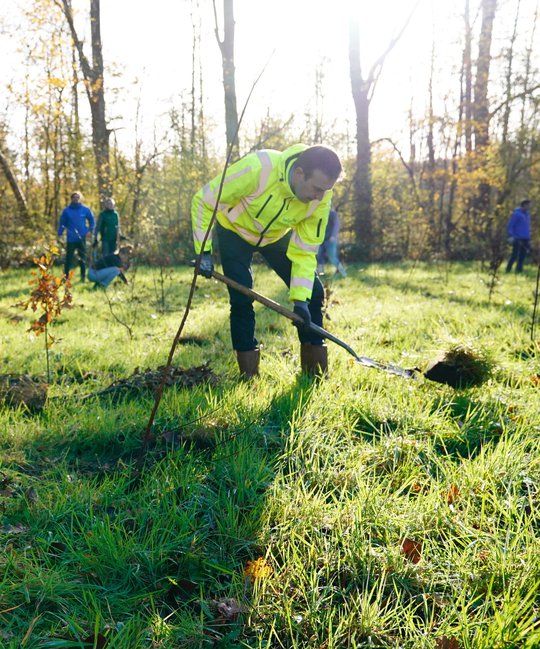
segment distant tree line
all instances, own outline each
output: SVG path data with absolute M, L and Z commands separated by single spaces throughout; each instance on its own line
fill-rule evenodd
M 526 196 L 540 206 L 540 76 L 536 41 L 538 13 L 528 17 L 529 39 L 519 33 L 521 2 L 517 2 L 505 46 L 494 52 L 493 33 L 499 13 L 496 0 L 462 0 L 461 60 L 455 62 L 455 88 L 448 88 L 442 115 L 434 94 L 438 73 L 434 43 L 424 116 L 409 115 L 407 147 L 388 138 L 370 139 L 370 106 L 385 61 L 408 26 L 408 19 L 396 36 L 383 45 L 376 61 L 367 71 L 360 63 L 361 28 L 353 20 L 349 27 L 350 90 L 356 118 L 354 139 L 323 121 L 317 110 L 305 112 L 302 121 L 264 116 L 257 127 L 237 133 L 239 109 L 236 98 L 234 46 L 235 29 L 234 0 L 213 0 L 216 39 L 222 57 L 225 133 L 236 157 L 258 147 L 283 148 L 297 141 L 330 144 L 343 153 L 346 175 L 335 191 L 335 207 L 342 215 L 344 254 L 350 261 L 413 259 L 482 259 L 497 267 L 505 256 L 505 224 L 512 206 Z M 9 89 L 15 102 L 24 110 L 22 129 L 15 141 L 8 112 L 0 122 L 0 261 L 4 266 L 24 260 L 53 237 L 59 215 L 73 189 L 80 189 L 95 212 L 106 197 L 114 194 L 122 219 L 124 233 L 139 245 L 138 258 L 161 264 L 185 261 L 191 253 L 190 204 L 193 193 L 222 167 L 223 159 L 212 144 L 211 121 L 204 108 L 199 4 L 192 2 L 192 37 L 191 84 L 181 104 L 170 108 L 167 137 L 149 143 L 142 138 L 137 120 L 130 153 L 119 149 L 108 113 L 111 99 L 104 62 L 99 0 L 90 0 L 88 14 L 74 15 L 71 0 L 34 0 L 25 18 L 25 30 L 21 34 L 27 56 L 20 82 Z M 324 96 L 323 75 L 314 69 L 317 98 Z M 84 22 L 89 26 L 90 43 L 83 42 Z M 533 210 L 533 228 L 540 233 L 537 211 Z

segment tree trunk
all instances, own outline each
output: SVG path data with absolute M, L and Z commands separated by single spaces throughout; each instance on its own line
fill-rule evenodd
M 464 17 L 465 27 L 465 39 L 463 56 L 462 93 L 462 103 L 463 107 L 465 143 L 466 152 L 469 156 L 473 151 L 472 140 L 472 32 L 470 22 L 470 5 L 469 0 L 466 0 L 465 5 Z
M 219 30 L 215 0 L 213 0 L 215 23 L 215 33 L 222 57 L 223 78 L 225 109 L 226 133 L 227 148 L 233 146 L 233 158 L 237 158 L 239 149 L 237 138 L 238 120 L 235 80 L 234 47 L 235 28 L 234 13 L 234 0 L 223 0 L 223 39 L 220 39 Z
M 474 108 L 473 106 L 475 151 L 480 161 L 489 144 L 489 106 L 488 91 L 489 73 L 491 61 L 491 52 L 492 32 L 497 0 L 482 0 L 482 19 L 476 68 L 476 76 L 474 88 Z M 489 207 L 491 188 L 488 182 L 481 182 L 478 188 L 478 193 L 475 203 L 475 211 L 486 213 Z
M 354 250 L 356 260 L 370 261 L 372 254 L 373 237 L 372 224 L 372 194 L 371 171 L 371 151 L 369 131 L 369 98 L 370 84 L 363 79 L 360 60 L 359 26 L 357 21 L 351 21 L 349 36 L 349 57 L 351 86 L 356 115 L 356 139 L 357 143 L 356 160 L 356 167 L 353 180 L 353 225 L 356 244 Z
M 0 166 L 15 197 L 20 215 L 27 223 L 30 221 L 30 216 L 25 196 L 23 190 L 22 190 L 12 169 L 9 159 L 2 149 L 0 147 Z
M 475 148 L 477 152 L 489 144 L 489 113 L 488 90 L 489 73 L 491 61 L 491 48 L 493 24 L 495 15 L 497 0 L 482 0 L 482 20 L 476 68 L 476 76 L 474 88 L 474 128 Z
M 384 51 L 372 66 L 366 78 L 363 78 L 360 57 L 359 19 L 356 15 L 350 18 L 349 26 L 349 57 L 351 86 L 356 115 L 357 160 L 353 183 L 353 217 L 356 242 L 353 253 L 357 259 L 367 261 L 372 258 L 374 241 L 373 232 L 371 167 L 371 151 L 369 131 L 369 108 L 372 97 L 385 60 L 402 35 L 412 16 L 412 11 L 398 33 L 391 40 Z
M 92 55 L 92 66 L 84 53 L 83 45 L 77 34 L 74 22 L 71 0 L 61 0 L 62 8 L 70 29 L 73 41 L 79 57 L 79 62 L 83 75 L 91 112 L 92 132 L 92 140 L 97 173 L 99 200 L 101 204 L 105 198 L 112 195 L 112 179 L 110 167 L 110 148 L 109 141 L 110 131 L 107 127 L 106 116 L 106 107 L 104 87 L 104 71 L 100 23 L 100 0 L 90 0 L 91 43 Z

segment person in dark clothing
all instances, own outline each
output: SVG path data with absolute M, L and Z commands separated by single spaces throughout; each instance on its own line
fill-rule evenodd
M 523 269 L 524 258 L 530 249 L 530 242 L 531 234 L 529 208 L 530 208 L 530 200 L 526 199 L 521 202 L 519 207 L 513 210 L 512 214 L 508 223 L 507 229 L 509 241 L 512 245 L 512 252 L 505 271 L 508 273 L 512 270 L 513 265 L 516 261 L 516 273 L 521 273 Z
M 98 235 L 101 239 L 102 251 L 103 256 L 114 253 L 118 247 L 120 236 L 120 228 L 119 215 L 115 208 L 115 200 L 111 197 L 104 200 L 104 210 L 99 214 L 93 243 L 94 247 L 98 244 Z
M 340 223 L 339 215 L 335 210 L 331 209 L 329 215 L 323 243 L 321 245 L 317 254 L 317 273 L 323 276 L 325 269 L 325 261 L 328 260 L 335 268 L 337 273 L 343 277 L 347 276 L 346 270 L 339 259 L 338 251 Z
M 81 277 L 81 281 L 84 282 L 86 274 L 86 237 L 88 233 L 92 234 L 95 226 L 95 221 L 92 211 L 82 203 L 82 195 L 78 192 L 73 192 L 71 196 L 71 203 L 62 212 L 57 233 L 60 238 L 66 229 L 66 254 L 64 266 L 64 276 L 67 277 L 72 265 L 75 251 L 77 251 L 79 262 Z
M 117 253 L 108 254 L 97 260 L 89 270 L 88 276 L 90 281 L 95 283 L 94 288 L 102 287 L 104 288 L 110 285 L 117 276 L 126 284 L 128 283 L 125 273 L 128 269 L 130 265 L 130 257 L 132 250 L 129 246 L 121 247 Z

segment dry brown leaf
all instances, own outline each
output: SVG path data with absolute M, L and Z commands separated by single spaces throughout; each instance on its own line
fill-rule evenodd
M 220 615 L 219 617 L 225 621 L 229 622 L 231 621 L 235 621 L 241 613 L 243 613 L 245 609 L 233 598 L 225 598 L 227 599 L 220 600 L 217 604 L 217 610 Z
M 422 547 L 422 542 L 407 538 L 405 538 L 401 544 L 401 553 L 405 555 L 405 557 L 413 563 L 416 564 L 420 561 L 421 557 Z
M 453 638 L 452 638 L 445 635 L 438 637 L 435 641 L 437 649 L 461 649 L 461 645 L 457 639 Z
M 26 532 L 27 528 L 20 523 L 16 523 L 15 525 L 7 524 L 1 527 L 0 528 L 0 534 L 18 534 Z
M 458 498 L 460 494 L 460 490 L 456 484 L 451 484 L 447 494 L 447 502 L 450 504 L 454 503 Z

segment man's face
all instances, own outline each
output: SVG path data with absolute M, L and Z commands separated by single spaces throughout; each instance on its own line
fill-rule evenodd
M 298 167 L 293 169 L 291 186 L 296 197 L 303 203 L 308 203 L 315 200 L 321 201 L 327 191 L 331 190 L 335 183 L 335 181 L 331 179 L 321 170 L 315 169 L 308 178 L 305 174 L 302 168 Z
M 77 204 L 81 202 L 81 195 L 77 193 L 73 193 L 71 196 L 71 201 L 73 204 Z

